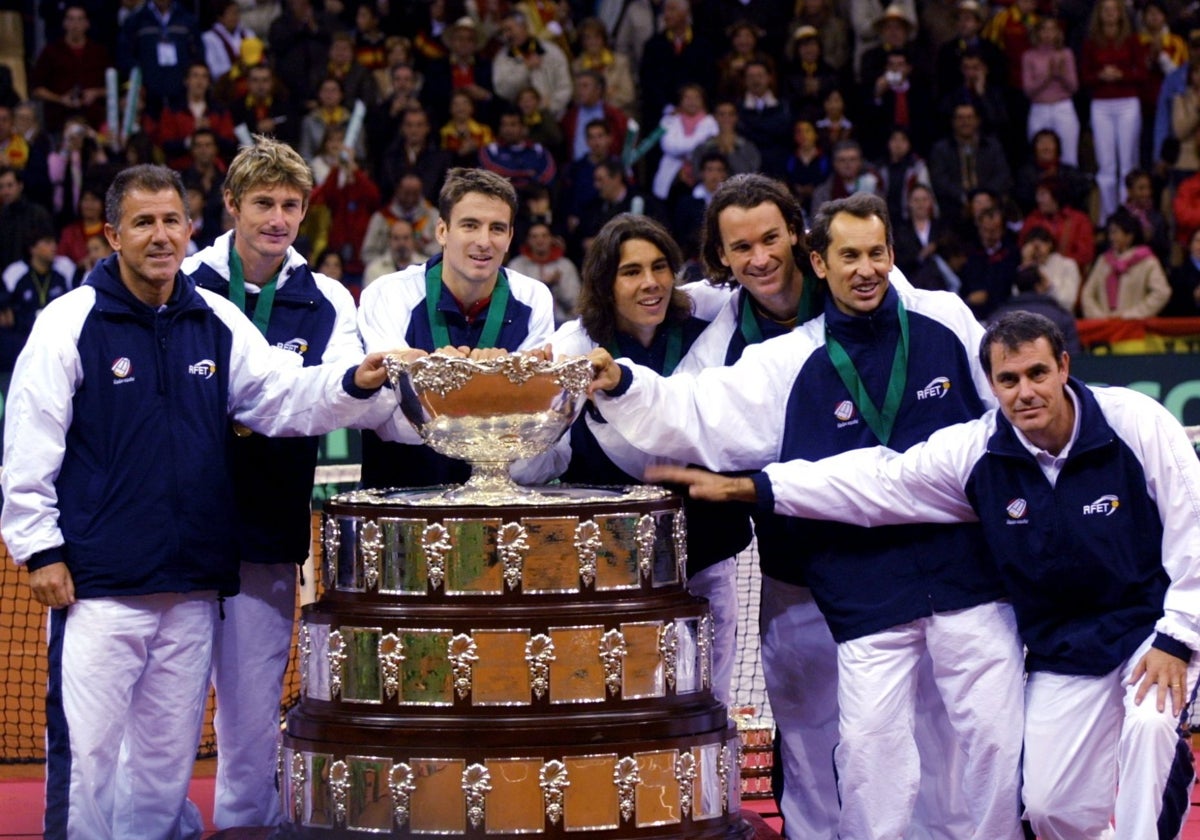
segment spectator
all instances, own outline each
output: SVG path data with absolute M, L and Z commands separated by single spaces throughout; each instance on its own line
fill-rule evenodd
M 1079 89 L 1079 77 L 1075 67 L 1075 53 L 1063 45 L 1063 32 L 1057 18 L 1048 16 L 1040 19 L 1034 29 L 1033 44 L 1021 57 L 1021 87 L 1030 101 L 1029 114 L 1025 129 L 1030 140 L 1036 138 L 1039 132 L 1045 129 L 1053 131 L 1062 147 L 1062 162 L 1072 167 L 1079 164 L 1079 116 L 1075 111 L 1075 104 L 1071 99 Z
M 717 151 L 724 155 L 729 164 L 730 175 L 759 172 L 762 165 L 761 155 L 757 147 L 738 131 L 739 123 L 739 111 L 736 103 L 726 101 L 717 103 L 712 112 L 719 130 L 716 135 L 698 146 L 693 156 L 693 165 L 697 165 L 701 157 L 711 151 Z
M 345 283 L 345 275 L 344 264 L 341 256 L 337 251 L 327 248 L 317 255 L 312 270 L 316 273 L 323 274 L 339 282 Z
M 30 83 L 33 98 L 42 102 L 44 121 L 48 130 L 56 134 L 62 131 L 67 119 L 72 116 L 82 116 L 91 127 L 99 127 L 104 120 L 105 90 L 105 69 L 111 65 L 109 53 L 104 45 L 88 37 L 90 23 L 86 9 L 82 4 L 68 3 L 62 14 L 63 34 L 61 39 L 48 43 L 38 55 L 31 72 Z
M 95 131 L 86 125 L 81 117 L 72 117 L 66 125 L 59 150 L 50 153 L 48 167 L 52 190 L 52 207 L 59 227 L 76 218 L 77 207 L 83 186 L 88 179 L 96 180 L 107 163 L 107 157 Z
M 612 49 L 605 26 L 599 18 L 586 18 L 575 28 L 578 34 L 580 51 L 571 64 L 574 75 L 587 71 L 600 73 L 604 80 L 604 100 L 606 104 L 627 113 L 635 103 L 636 93 L 629 57 Z
M 967 263 L 962 273 L 963 285 L 959 292 L 977 318 L 984 321 L 1001 304 L 1009 299 L 1020 262 L 1020 250 L 1015 236 L 1005 226 L 1002 212 L 998 208 L 992 207 L 981 212 L 976 219 L 977 232 L 979 243 L 968 255 Z
M 561 122 L 562 136 L 567 146 L 568 160 L 573 161 L 588 154 L 586 126 L 594 120 L 603 120 L 607 126 L 610 138 L 609 154 L 619 156 L 624 148 L 629 119 L 620 109 L 607 103 L 605 99 L 606 83 L 604 76 L 596 71 L 584 71 L 576 74 L 573 83 L 573 95 L 571 104 Z
M 660 145 L 663 153 L 653 180 L 652 191 L 657 198 L 665 201 L 670 193 L 674 184 L 680 182 L 689 190 L 696 183 L 692 166 L 692 155 L 699 145 L 717 134 L 719 129 L 715 119 L 707 110 L 703 91 L 699 86 L 689 84 L 681 88 L 676 109 L 663 117 L 660 125 L 663 130 Z
M 536 279 L 548 286 L 554 299 L 554 325 L 559 326 L 574 317 L 580 290 L 580 279 L 578 269 L 566 256 L 562 243 L 555 238 L 549 225 L 538 221 L 529 226 L 524 243 L 520 247 L 519 254 L 509 261 L 508 267 L 512 270 Z
M 496 93 L 513 103 L 522 87 L 531 86 L 538 90 L 552 116 L 562 118 L 572 96 L 572 87 L 569 64 L 561 49 L 549 41 L 537 39 L 532 35 L 525 14 L 513 12 L 504 17 L 503 28 L 506 47 L 495 55 L 492 70 Z
M 1143 111 L 1142 158 L 1149 160 L 1152 154 L 1152 122 L 1146 115 L 1152 114 L 1166 77 L 1188 61 L 1188 48 L 1183 39 L 1170 31 L 1167 24 L 1168 18 L 1164 0 L 1148 0 L 1141 7 L 1141 27 L 1138 34 L 1148 66 L 1149 78 L 1141 97 Z
M 1028 212 L 1034 207 L 1036 186 L 1045 178 L 1053 177 L 1058 179 L 1062 189 L 1061 198 L 1063 204 L 1085 211 L 1089 208 L 1093 182 L 1091 178 L 1077 167 L 1066 163 L 1062 158 L 1060 138 L 1052 129 L 1045 128 L 1038 131 L 1033 137 L 1031 158 L 1017 170 L 1013 192 L 1014 199 L 1023 212 Z
M 1133 31 L 1128 14 L 1121 0 L 1096 0 L 1082 47 L 1080 73 L 1082 84 L 1091 94 L 1090 122 L 1098 168 L 1096 179 L 1100 194 L 1100 212 L 1102 217 L 1108 218 L 1126 198 L 1123 176 L 1138 166 L 1141 125 L 1140 99 L 1149 78 L 1143 47 Z
M 744 76 L 746 92 L 739 105 L 739 131 L 754 144 L 761 154 L 764 173 L 776 176 L 782 175 L 786 159 L 791 149 L 792 121 L 788 106 L 776 96 L 774 78 L 768 66 L 760 62 L 752 62 L 746 65 Z
M 710 42 L 717 45 L 717 54 L 724 54 L 741 23 L 747 23 L 754 28 L 759 52 L 769 56 L 778 56 L 782 54 L 788 32 L 787 26 L 795 5 L 774 0 L 711 0 L 698 6 L 704 10 L 703 19 L 696 25 L 706 29 Z
M 241 8 L 237 0 L 222 0 L 216 5 L 216 18 L 212 27 L 201 35 L 204 59 L 216 88 L 235 92 L 235 82 L 244 81 L 247 65 L 243 58 L 243 44 L 251 40 L 258 41 L 254 32 L 241 24 Z
M 560 196 L 561 205 L 565 212 L 568 231 L 573 231 L 578 225 L 584 209 L 597 194 L 593 178 L 596 166 L 606 160 L 617 160 L 612 151 L 611 133 L 607 124 L 602 120 L 593 120 L 586 124 L 587 154 L 580 158 L 570 162 L 563 173 Z
M 12 108 L 5 105 L 0 105 L 0 162 L 17 169 L 24 170 L 29 161 L 30 151 L 27 141 L 15 131 Z
M 326 131 L 321 140 L 321 144 L 317 154 L 308 162 L 313 171 L 315 185 L 323 183 L 333 168 L 338 165 L 338 156 L 342 148 L 345 131 L 343 126 L 331 126 Z
M 1011 158 L 1018 143 L 1023 150 L 1025 143 L 1023 132 L 1013 129 L 1003 94 L 1003 77 L 990 77 L 987 66 L 980 54 L 974 50 L 967 50 L 961 56 L 961 85 L 951 89 L 942 97 L 940 105 L 942 114 L 948 119 L 952 119 L 955 107 L 963 103 L 971 103 L 979 116 L 983 133 L 998 137 Z
M 554 183 L 557 172 L 554 159 L 544 147 L 527 141 L 527 130 L 521 115 L 514 110 L 501 115 L 496 140 L 480 149 L 480 167 L 500 175 L 510 181 L 516 189 L 520 190 L 533 184 L 550 185 Z
M 1170 275 L 1171 298 L 1161 314 L 1165 317 L 1200 317 L 1200 229 L 1193 231 L 1189 240 L 1187 250 L 1181 263 L 1173 269 Z
M 306 111 L 315 104 L 318 89 L 327 72 L 330 42 L 330 34 L 338 29 L 336 21 L 331 15 L 317 11 L 312 0 L 286 0 L 282 13 L 271 23 L 268 36 L 275 72 L 279 78 L 286 81 L 295 107 L 300 111 Z
M 1023 69 L 1023 55 L 1032 46 L 1033 34 L 1039 23 L 1037 12 L 1039 0 L 1014 0 L 1006 6 L 998 9 L 985 25 L 982 36 L 996 45 L 1006 57 L 1007 73 L 1004 79 L 1008 90 L 1019 93 L 1022 89 Z
M 947 231 L 937 215 L 937 208 L 932 189 L 925 183 L 917 180 L 908 191 L 904 214 L 893 216 L 894 253 L 896 266 L 908 277 L 912 278 L 920 271 L 923 265 L 938 253 L 939 243 Z
M 834 145 L 843 140 L 856 139 L 854 124 L 846 115 L 846 104 L 844 95 L 840 88 L 835 88 L 829 91 L 822 103 L 822 115 L 815 124 L 818 134 L 819 145 L 824 149 L 832 149 Z
M 56 255 L 57 239 L 51 229 L 32 232 L 26 246 L 25 259 L 6 265 L 2 272 L 3 289 L 0 289 L 0 370 L 11 371 L 16 357 L 26 342 L 36 320 L 49 303 L 71 289 L 76 267 L 70 259 Z
M 25 258 L 28 245 L 34 237 L 44 231 L 54 229 L 50 214 L 45 208 L 28 200 L 23 194 L 24 183 L 21 171 L 9 166 L 0 166 L 0 265 L 6 266 Z
M 370 2 L 360 2 L 354 14 L 355 24 L 353 32 L 355 61 L 370 72 L 376 80 L 380 71 L 386 71 L 390 64 L 387 53 L 387 35 L 382 26 L 380 7 Z
M 883 76 L 886 71 L 888 56 L 893 52 L 905 50 L 916 33 L 917 17 L 914 10 L 899 3 L 891 3 L 884 8 L 882 14 L 878 14 L 871 25 L 878 37 L 873 44 L 861 52 L 859 76 L 864 101 L 869 101 L 877 79 Z
M 1058 253 L 1074 260 L 1082 273 L 1089 270 L 1095 256 L 1095 241 L 1093 228 L 1090 217 L 1062 202 L 1062 182 L 1053 176 L 1049 176 L 1040 181 L 1035 192 L 1035 209 L 1027 215 L 1023 224 L 1021 243 L 1025 242 L 1025 232 L 1039 226 L 1049 231 L 1054 239 Z
M 1171 100 L 1171 134 L 1178 142 L 1179 154 L 1172 167 L 1171 182 L 1177 184 L 1190 175 L 1200 170 L 1200 149 L 1197 142 L 1197 135 L 1200 130 L 1200 62 L 1191 62 L 1188 66 L 1186 87 Z
M 611 42 L 613 51 L 625 55 L 632 72 L 641 66 L 645 45 L 655 32 L 656 7 L 648 0 L 600 0 L 595 5 L 597 17 L 603 22 Z
M 430 142 L 430 126 L 427 114 L 422 109 L 411 109 L 405 113 L 401 122 L 400 136 L 392 143 L 385 157 L 383 168 L 386 182 L 394 184 L 405 174 L 414 173 L 421 178 L 424 196 L 431 201 L 435 200 L 449 168 L 449 155 Z
M 213 98 L 211 88 L 211 76 L 207 64 L 196 62 L 186 70 L 183 96 L 174 97 L 165 104 L 157 124 L 156 144 L 162 148 L 169 167 L 179 171 L 191 165 L 191 141 L 194 133 L 201 128 L 211 131 L 216 140 L 223 159 L 231 159 L 237 144 L 231 112 L 224 105 Z
M 956 225 L 963 216 L 964 204 L 968 195 L 975 189 L 984 188 L 998 195 L 1007 194 L 1012 186 L 1011 172 L 1003 150 L 995 138 L 980 133 L 980 119 L 976 107 L 970 103 L 961 103 L 954 108 L 951 135 L 936 142 L 930 152 L 929 169 L 935 195 L 944 218 Z
M 980 33 L 986 18 L 982 6 L 975 0 L 961 0 L 957 5 L 957 37 L 944 43 L 938 50 L 935 66 L 935 75 L 940 95 L 958 88 L 963 84 L 961 65 L 962 56 L 970 50 L 981 56 L 988 69 L 989 77 L 999 79 L 1004 77 L 1007 64 L 1005 57 L 995 44 L 981 37 Z
M 892 46 L 902 46 L 911 34 L 918 18 L 915 3 L 910 0 L 903 0 L 885 5 L 877 0 L 850 0 L 842 4 L 843 12 L 853 28 L 855 42 L 853 68 L 855 81 L 860 82 L 877 77 L 883 63 L 881 54 L 875 68 L 863 68 L 865 54 L 881 45 L 886 34 Z
M 77 218 L 68 224 L 62 229 L 57 246 L 57 253 L 79 265 L 85 264 L 88 257 L 88 242 L 92 237 L 103 236 L 104 219 L 103 214 L 103 189 L 96 183 L 85 183 L 80 188 L 77 206 Z
M 432 116 L 440 122 L 447 118 L 446 105 L 452 92 L 461 90 L 470 97 L 481 120 L 490 123 L 496 116 L 495 89 L 493 79 L 493 63 L 479 56 L 484 40 L 479 25 L 469 16 L 462 16 L 449 25 L 441 35 L 448 51 L 444 58 L 431 61 L 425 67 L 425 82 L 422 88 L 423 101 Z
M 1050 291 L 1050 282 L 1037 265 L 1025 265 L 1018 270 L 1015 280 L 1016 293 L 1007 301 L 996 308 L 989 320 L 993 324 L 1006 314 L 1018 310 L 1040 315 L 1052 321 L 1064 337 L 1064 349 L 1074 358 L 1083 352 L 1074 317 Z
M 934 112 L 932 106 L 934 92 L 923 76 L 915 74 L 909 50 L 905 48 L 893 51 L 887 54 L 885 72 L 873 82 L 873 89 L 864 112 L 864 130 L 860 139 L 868 156 L 874 158 L 882 157 L 887 151 L 887 146 L 892 130 L 898 128 L 904 131 L 910 146 L 915 146 L 921 154 L 929 154 Z
M 661 13 L 662 29 L 654 34 L 646 41 L 639 69 L 638 79 L 641 89 L 641 116 L 644 124 L 653 125 L 660 120 L 667 105 L 675 99 L 680 88 L 687 83 L 699 84 L 706 90 L 712 90 L 715 83 L 715 58 L 718 50 L 702 33 L 693 28 L 689 0 L 664 0 Z
M 724 34 L 732 48 L 717 61 L 717 82 L 716 93 L 718 97 L 737 100 L 745 94 L 744 75 L 746 66 L 751 62 L 758 62 L 766 65 L 771 73 L 775 75 L 776 69 L 774 61 L 770 55 L 759 48 L 759 41 L 765 33 L 749 20 L 741 19 L 730 25 Z
M 1048 285 L 1043 291 L 1054 297 L 1065 311 L 1074 316 L 1078 310 L 1082 276 L 1079 266 L 1076 261 L 1056 251 L 1054 235 L 1041 224 L 1022 231 L 1024 236 L 1021 251 L 1022 266 L 1035 266 Z
M 845 76 L 849 67 L 851 38 L 849 26 L 840 11 L 839 5 L 830 0 L 800 0 L 795 6 L 795 17 L 790 27 L 795 40 L 795 33 L 807 25 L 817 31 L 823 59 L 841 76 Z
M 815 123 L 823 113 L 823 101 L 830 91 L 838 85 L 839 73 L 824 57 L 819 31 L 811 25 L 802 25 L 795 30 L 788 48 L 788 60 L 784 66 L 782 87 L 793 117 Z
M 563 130 L 559 124 L 542 105 L 541 95 L 533 87 L 526 87 L 518 94 L 516 107 L 526 126 L 528 138 L 531 142 L 542 145 L 558 160 L 564 159 L 565 151 Z
M 351 109 L 356 101 L 361 101 L 366 108 L 375 104 L 379 98 L 372 71 L 356 61 L 354 35 L 345 31 L 333 33 L 330 43 L 327 67 L 327 77 L 336 79 L 342 86 L 346 106 Z
M 1157 167 L 1158 162 L 1166 159 L 1164 144 L 1171 134 L 1172 100 L 1186 88 L 1189 73 L 1190 62 L 1186 61 L 1164 77 L 1154 111 L 1152 150 L 1151 158 Z M 1200 29 L 1195 29 L 1188 34 L 1188 54 L 1192 56 L 1200 56 Z
M 1171 296 L 1171 289 L 1161 265 L 1148 246 L 1141 243 L 1141 224 L 1127 209 L 1119 208 L 1108 219 L 1106 225 L 1109 247 L 1103 252 L 1088 276 L 1081 291 L 1081 310 L 1084 318 L 1107 318 L 1140 319 L 1155 317 L 1166 306 Z
M 342 85 L 337 79 L 330 77 L 322 81 L 318 90 L 317 104 L 301 121 L 299 142 L 297 150 L 309 162 L 320 147 L 322 139 L 329 128 L 336 127 L 345 130 L 349 125 L 350 112 L 345 103 Z M 361 158 L 365 156 L 365 141 L 361 133 L 356 142 L 355 153 Z
M 399 218 L 392 222 L 388 235 L 388 247 L 386 252 L 375 257 L 368 262 L 364 272 L 362 287 L 366 288 L 370 283 L 382 276 L 403 270 L 409 266 L 425 262 L 427 256 L 415 250 L 415 240 L 413 226 L 407 219 Z
M 683 253 L 685 263 L 694 268 L 699 275 L 693 279 L 700 279 L 705 275 L 699 262 L 701 254 L 701 233 L 704 228 L 705 214 L 710 205 L 717 190 L 730 176 L 728 163 L 720 153 L 713 151 L 702 158 L 697 174 L 697 182 L 688 194 L 683 196 L 677 201 L 672 214 L 671 232 Z
M 272 137 L 288 143 L 293 143 L 299 135 L 299 120 L 287 95 L 277 83 L 274 73 L 269 65 L 259 64 L 248 68 L 246 75 L 247 90 L 245 96 L 233 102 L 230 111 L 234 125 L 245 125 L 250 132 Z
M 795 121 L 793 131 L 794 148 L 785 165 L 786 181 L 799 202 L 804 213 L 809 214 L 812 209 L 812 199 L 815 189 L 829 177 L 831 172 L 829 159 L 819 145 L 818 136 L 815 126 L 808 120 L 799 119 Z
M 1176 242 L 1186 248 L 1196 230 L 1200 230 L 1200 172 L 1183 180 L 1176 188 L 1172 203 L 1172 208 L 1175 225 Z
M 632 187 L 626 182 L 624 169 L 619 161 L 609 159 L 599 163 L 594 170 L 594 182 L 597 195 L 584 209 L 573 238 L 577 245 L 572 256 L 573 261 L 578 262 L 576 255 L 586 254 L 594 238 L 608 221 L 620 214 L 629 212 L 644 213 L 658 219 L 663 215 L 652 195 L 648 197 Z M 0 190 L 4 184 L 0 180 Z
M 212 129 L 197 129 L 190 139 L 191 151 L 191 165 L 180 173 L 186 189 L 196 189 L 202 197 L 202 217 L 193 217 L 193 222 L 202 222 L 200 229 L 204 231 L 203 239 L 216 238 L 223 230 L 222 218 L 225 208 L 223 189 L 225 180 L 226 165 L 219 155 L 217 138 Z
M 420 96 L 424 89 L 418 85 L 418 75 L 412 65 L 400 63 L 390 66 L 391 90 L 387 97 L 367 110 L 364 123 L 367 153 L 377 181 L 383 179 L 382 163 L 389 148 L 401 132 L 402 121 L 407 110 L 422 108 Z
M 491 128 L 474 120 L 474 101 L 468 93 L 463 90 L 457 90 L 450 96 L 450 120 L 439 130 L 440 147 L 451 155 L 451 165 L 472 167 L 477 166 L 479 161 L 478 150 L 494 140 Z
M 1141 224 L 1143 240 L 1151 249 L 1162 264 L 1167 267 L 1171 261 L 1171 240 L 1168 222 L 1158 208 L 1152 176 L 1146 171 L 1139 168 L 1130 172 L 1126 177 L 1127 200 L 1122 206 L 1129 210 Z
M 204 52 L 200 42 L 198 21 L 191 11 L 175 0 L 150 0 L 127 18 L 121 28 L 118 44 L 117 57 L 119 67 L 126 75 L 136 66 L 141 69 L 142 87 L 146 95 L 146 112 L 156 119 L 165 103 L 183 93 L 186 70 L 194 63 L 204 61 Z
M 873 194 L 879 194 L 879 177 L 864 161 L 861 147 L 857 141 L 848 139 L 839 142 L 832 148 L 832 172 L 826 180 L 815 188 L 812 198 L 812 206 L 818 209 L 826 202 L 862 192 Z
M 914 151 L 909 135 L 904 128 L 893 128 L 888 138 L 886 157 L 874 168 L 880 180 L 879 193 L 885 198 L 892 220 L 907 218 L 910 192 L 918 185 L 932 189 L 928 168 L 924 160 Z
M 13 132 L 24 139 L 29 151 L 29 157 L 24 168 L 25 188 L 27 196 L 33 201 L 49 209 L 53 208 L 53 187 L 49 170 L 49 158 L 53 149 L 51 137 L 39 124 L 38 111 L 33 102 L 23 101 L 12 107 Z
M 379 190 L 358 164 L 356 154 L 343 146 L 338 157 L 339 162 L 312 194 L 311 204 L 328 207 L 331 220 L 326 247 L 341 255 L 347 282 L 360 281 L 365 267 L 359 251 L 370 220 L 380 203 Z
M 413 251 L 426 255 L 433 255 L 441 252 L 435 236 L 438 217 L 438 209 L 423 196 L 421 178 L 411 173 L 401 177 L 388 204 L 381 207 L 371 216 L 360 248 L 363 261 L 371 261 L 386 255 L 390 247 L 391 231 L 396 221 L 403 220 L 409 223 L 413 240 Z

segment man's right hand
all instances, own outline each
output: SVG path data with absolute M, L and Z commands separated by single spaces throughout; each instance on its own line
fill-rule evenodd
M 747 477 L 728 476 L 701 469 L 666 465 L 653 465 L 648 468 L 644 477 L 648 482 L 683 485 L 691 498 L 716 502 L 757 502 L 757 493 L 753 480 Z
M 601 390 L 611 390 L 619 384 L 621 379 L 621 369 L 608 351 L 603 348 L 596 348 L 589 353 L 588 357 L 591 362 L 593 370 L 593 380 L 588 389 L 588 394 L 592 395 Z
M 29 583 L 34 599 L 47 607 L 58 608 L 70 606 L 76 602 L 73 579 L 65 563 L 57 562 L 29 572 Z

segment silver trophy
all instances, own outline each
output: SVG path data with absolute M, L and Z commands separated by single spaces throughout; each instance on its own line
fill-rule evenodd
M 550 449 L 575 420 L 584 405 L 592 375 L 590 360 L 579 355 L 548 363 L 530 355 L 517 353 L 483 361 L 435 354 L 407 362 L 390 355 L 384 363 L 402 411 L 428 445 L 441 454 L 470 462 L 473 471 L 467 484 L 440 492 L 440 500 L 459 504 L 493 505 L 548 501 L 547 495 L 515 483 L 508 472 L 513 461 L 534 457 Z

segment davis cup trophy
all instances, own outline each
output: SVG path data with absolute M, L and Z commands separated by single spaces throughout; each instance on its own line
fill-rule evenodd
M 657 487 L 518 486 L 508 475 L 511 462 L 545 453 L 568 428 L 584 404 L 592 370 L 586 357 L 547 362 L 522 354 L 481 361 L 435 355 L 408 362 L 389 359 L 389 375 L 403 411 L 431 448 L 472 463 L 472 479 L 460 487 L 358 491 L 337 496 L 325 508 L 322 529 L 324 595 L 304 609 L 299 631 L 300 703 L 289 713 L 280 756 L 281 837 L 503 837 L 517 835 L 584 840 L 648 838 L 733 840 L 751 835 L 739 815 L 738 735 L 710 690 L 712 622 L 705 603 L 685 592 L 686 530 L 680 500 Z

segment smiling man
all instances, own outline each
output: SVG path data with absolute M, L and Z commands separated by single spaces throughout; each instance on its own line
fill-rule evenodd
M 696 471 L 665 470 L 658 478 L 688 483 L 698 498 L 752 501 L 786 515 L 881 525 L 979 520 L 1012 600 L 1027 653 L 1023 799 L 1030 822 L 1039 837 L 1177 837 L 1186 814 L 1193 777 L 1190 752 L 1182 727 L 1200 669 L 1200 501 L 1200 464 L 1178 421 L 1149 397 L 1123 388 L 1091 388 L 1072 378 L 1061 332 L 1044 316 L 1019 311 L 1005 315 L 989 327 L 979 351 L 1000 407 L 977 420 L 945 428 L 902 454 L 880 447 L 825 459 L 772 465 L 752 478 L 729 478 Z
M 218 828 L 276 825 L 283 817 L 274 781 L 279 735 L 278 714 L 293 633 L 297 569 L 309 554 L 312 483 L 320 441 L 315 437 L 271 439 L 234 425 L 227 436 L 238 517 L 241 593 L 225 602 L 225 619 L 216 625 L 213 677 L 218 709 L 215 719 L 218 759 L 213 820 Z M 314 182 L 307 163 L 289 146 L 260 135 L 231 161 L 224 184 L 224 204 L 235 225 L 211 246 L 184 261 L 182 271 L 192 275 L 198 285 L 234 302 L 272 345 L 294 352 L 305 366 L 361 359 L 353 297 L 338 281 L 313 272 L 293 245 L 308 206 Z
M 541 348 L 554 330 L 553 300 L 549 289 L 540 281 L 502 267 L 513 236 L 513 224 L 518 207 L 516 191 L 509 181 L 487 170 L 458 168 L 451 170 L 439 196 L 436 238 L 443 252 L 427 262 L 377 279 L 362 292 L 358 319 L 359 331 L 368 349 L 402 346 L 431 352 L 448 346 L 473 349 L 498 348 L 511 351 Z M 404 420 L 363 433 L 363 486 L 376 488 L 424 486 L 464 482 L 471 469 L 465 462 L 443 456 L 426 447 L 411 426 Z
M 220 597 L 238 593 L 239 549 L 227 435 L 231 420 L 264 435 L 316 435 L 350 424 L 369 414 L 386 376 L 382 353 L 345 363 L 305 368 L 272 349 L 233 304 L 201 288 L 179 270 L 190 231 L 181 178 L 168 168 L 145 165 L 118 173 L 106 198 L 105 234 L 116 254 L 99 262 L 83 285 L 51 302 L 38 319 L 15 367 L 6 407 L 0 530 L 18 564 L 26 566 L 33 599 L 50 608 L 45 836 L 56 838 L 200 837 L 203 823 L 185 798 L 204 715 Z M 278 727 L 277 697 L 269 711 Z
M 828 290 L 822 313 L 786 335 L 747 348 L 735 365 L 664 379 L 640 368 L 615 364 L 603 351 L 594 352 L 596 404 L 607 421 L 646 452 L 719 470 L 757 469 L 774 461 L 825 456 L 884 443 L 903 450 L 944 426 L 981 416 L 991 398 L 974 350 L 982 330 L 959 299 L 951 296 L 891 286 L 892 248 L 886 205 L 878 196 L 860 194 L 824 204 L 807 235 L 812 267 Z M 839 737 L 834 755 L 841 806 L 837 838 L 905 837 L 912 820 L 922 773 L 915 733 L 918 664 L 926 654 L 932 661 L 936 688 L 946 703 L 955 738 L 944 759 L 948 765 L 963 750 L 962 789 L 974 820 L 970 837 L 1012 840 L 1021 836 L 1016 811 L 1021 718 L 1021 659 L 1011 607 L 997 602 L 1004 592 L 977 527 L 970 525 L 917 526 L 882 531 L 796 519 L 788 523 L 792 562 L 799 567 L 837 642 Z

